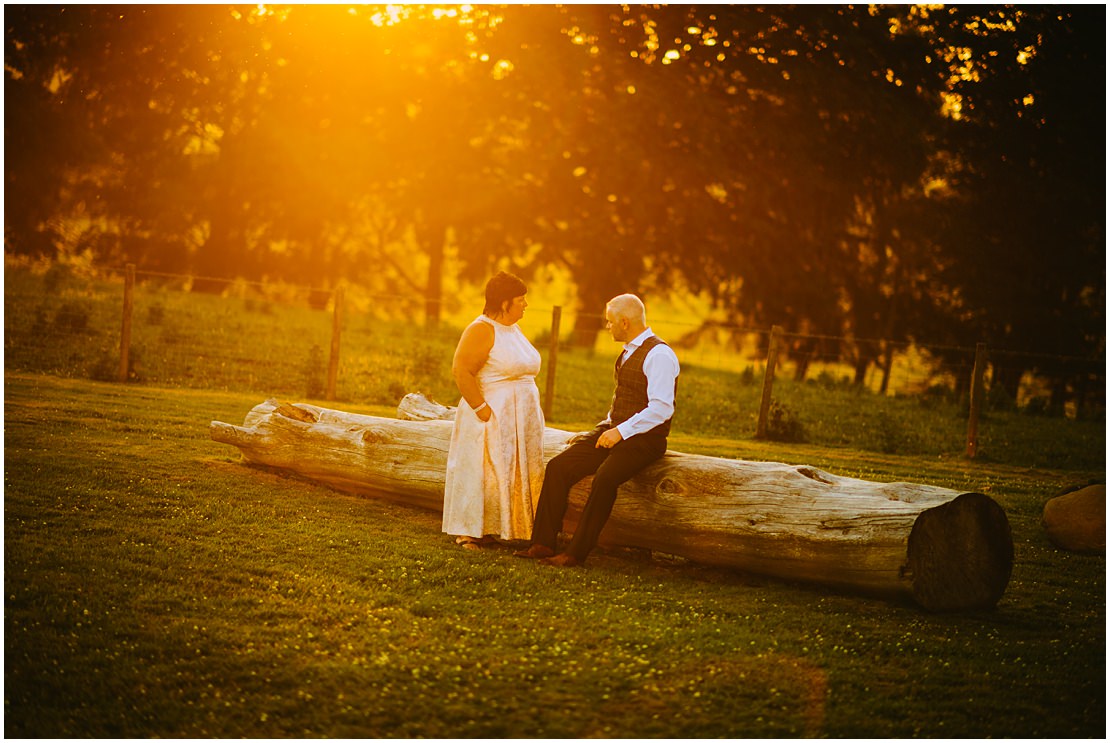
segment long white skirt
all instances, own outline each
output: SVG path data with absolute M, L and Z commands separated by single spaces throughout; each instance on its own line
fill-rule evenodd
M 492 384 L 482 391 L 492 413 L 489 422 L 483 422 L 463 398 L 458 405 L 448 456 L 443 514 L 443 530 L 446 534 L 475 537 L 493 535 L 508 540 L 525 540 L 530 538 L 544 473 L 543 452 L 544 420 L 537 387 L 532 377 Z

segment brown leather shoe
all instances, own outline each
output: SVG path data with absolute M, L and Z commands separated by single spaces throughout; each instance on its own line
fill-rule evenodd
M 516 551 L 512 554 L 517 557 L 532 559 L 547 558 L 555 554 L 553 549 L 541 544 L 534 544 L 525 550 Z
M 579 560 L 566 552 L 558 555 L 541 559 L 539 564 L 562 567 L 576 567 L 581 564 Z

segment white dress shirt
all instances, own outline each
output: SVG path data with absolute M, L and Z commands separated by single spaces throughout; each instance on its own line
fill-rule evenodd
M 648 403 L 647 407 L 616 427 L 625 441 L 635 435 L 649 431 L 673 416 L 675 403 L 675 381 L 680 372 L 679 361 L 673 350 L 667 344 L 658 344 L 648 351 L 644 360 L 643 371 L 647 379 L 647 389 Z M 655 334 L 648 328 L 631 341 L 625 344 L 621 359 L 626 359 L 648 338 Z M 610 422 L 612 413 L 611 409 L 605 423 Z

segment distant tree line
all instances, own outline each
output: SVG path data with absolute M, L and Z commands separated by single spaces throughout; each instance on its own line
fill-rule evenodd
M 5 7 L 5 251 L 28 256 L 90 251 L 98 261 L 214 278 L 281 279 L 327 287 L 343 280 L 426 295 L 430 322 L 436 321 L 448 255 L 476 282 L 506 258 L 522 271 L 555 263 L 570 272 L 583 309 L 598 308 L 614 292 L 669 288 L 708 293 L 724 317 L 805 334 L 972 345 L 976 342 L 1045 355 L 996 366 L 997 386 L 1013 391 L 1026 370 L 1053 378 L 1061 397 L 1075 380 L 1052 356 L 1103 357 L 1105 342 L 1105 6 L 357 6 L 20 6 Z M 575 332 L 590 340 L 598 329 L 597 314 L 582 312 Z M 853 350 L 860 376 L 877 355 Z

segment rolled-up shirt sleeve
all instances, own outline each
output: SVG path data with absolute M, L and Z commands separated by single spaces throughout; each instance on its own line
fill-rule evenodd
M 650 349 L 644 360 L 643 371 L 647 379 L 647 389 L 648 403 L 647 407 L 616 427 L 624 439 L 649 431 L 671 418 L 674 414 L 676 381 L 680 371 L 679 361 L 673 350 L 665 344 L 660 344 Z

